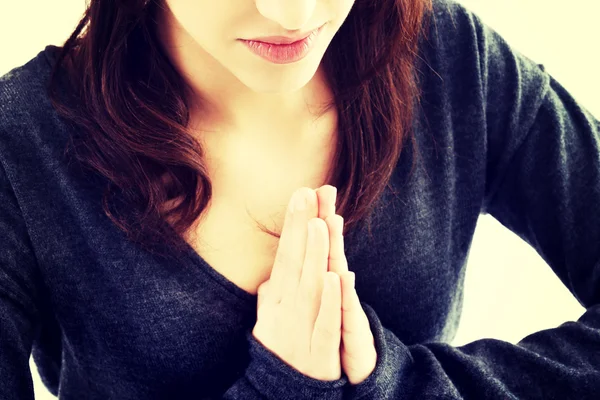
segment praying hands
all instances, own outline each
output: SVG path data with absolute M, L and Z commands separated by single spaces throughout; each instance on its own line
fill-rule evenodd
M 260 286 L 258 291 L 257 322 L 252 333 L 260 343 L 298 371 L 313 378 L 327 381 L 339 379 L 343 370 L 351 384 L 355 385 L 365 380 L 374 370 L 377 359 L 373 336 L 369 324 L 354 287 L 354 273 L 349 271 L 344 249 L 343 234 L 343 218 L 335 213 L 336 189 L 328 184 L 318 189 L 300 188 L 294 193 L 288 206 L 278 248 L 270 278 Z

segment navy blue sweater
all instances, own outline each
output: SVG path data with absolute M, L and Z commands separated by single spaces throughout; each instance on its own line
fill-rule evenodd
M 70 129 L 51 107 L 44 89 L 58 49 L 50 45 L 25 64 L 0 78 L 0 399 L 33 399 L 33 388 L 28 362 L 31 353 L 47 388 L 62 399 L 425 399 L 600 399 L 600 123 L 539 65 L 513 49 L 469 10 L 448 0 L 436 0 L 429 38 L 420 49 L 419 74 L 424 97 L 414 122 L 420 162 L 408 179 L 413 159 L 409 142 L 390 181 L 397 197 L 387 188 L 374 215 L 372 239 L 364 228 L 349 232 L 345 251 L 375 338 L 379 358 L 373 374 L 358 386 L 349 385 L 346 377 L 331 382 L 317 381 L 296 371 L 253 339 L 250 332 L 256 320 L 256 298 L 216 272 L 190 247 L 183 266 L 175 269 L 132 244 L 101 210 L 102 188 L 71 174 L 62 157 Z M 486 338 L 458 347 L 451 346 L 461 312 L 465 265 L 478 217 L 488 213 L 533 246 L 587 311 L 577 320 L 531 334 L 517 344 Z

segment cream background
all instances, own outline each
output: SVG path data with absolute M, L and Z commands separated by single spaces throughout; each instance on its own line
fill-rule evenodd
M 484 337 L 500 339 L 514 343 L 534 332 L 555 327 L 566 321 L 578 319 L 585 311 L 532 248 L 490 216 L 482 216 L 479 221 L 468 263 L 463 314 L 457 336 L 452 344 L 458 346 Z M 461 0 L 462 3 L 482 17 L 485 22 L 503 35 L 511 45 L 535 61 L 545 65 L 548 71 L 570 91 L 579 102 L 600 118 L 600 79 L 596 74 L 600 67 L 600 57 L 597 51 L 600 28 L 596 21 L 600 11 L 600 3 L 594 0 L 573 0 L 569 2 L 553 0 Z M 77 23 L 84 8 L 84 0 L 47 0 L 11 1 L 4 0 L 0 5 L 0 47 L 3 55 L 0 59 L 0 75 L 32 58 L 48 44 L 60 45 Z M 36 399 L 53 399 L 40 382 L 35 365 L 31 363 Z

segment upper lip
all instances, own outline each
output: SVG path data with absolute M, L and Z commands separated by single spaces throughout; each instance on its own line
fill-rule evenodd
M 273 44 L 290 44 L 304 39 L 320 28 L 322 25 L 317 28 L 305 33 L 295 35 L 275 36 L 267 36 L 254 38 L 250 39 L 245 39 L 247 40 L 258 41 Z

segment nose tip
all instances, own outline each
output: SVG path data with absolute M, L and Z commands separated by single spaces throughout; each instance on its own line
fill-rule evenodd
M 258 10 L 264 17 L 276 22 L 287 30 L 291 36 L 300 32 L 307 26 L 309 20 L 313 14 L 316 6 L 316 0 L 288 0 L 284 1 L 278 0 L 255 0 L 255 4 Z

